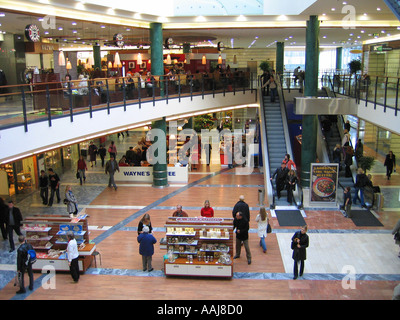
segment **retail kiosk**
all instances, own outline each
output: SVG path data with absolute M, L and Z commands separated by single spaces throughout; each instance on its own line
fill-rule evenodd
M 166 236 L 159 245 L 168 252 L 164 261 L 164 268 L 166 276 L 191 276 L 231 278 L 233 275 L 233 218 L 183 217 L 170 217 L 166 222 Z
M 65 216 L 45 215 L 26 217 L 23 223 L 23 229 L 26 233 L 26 241 L 31 244 L 35 250 L 37 255 L 37 261 L 32 265 L 33 271 L 41 271 L 47 268 L 53 268 L 57 271 L 69 271 L 68 261 L 65 252 L 68 244 L 67 235 L 67 231 L 73 231 L 78 245 L 79 259 L 78 263 L 80 272 L 85 272 L 90 266 L 93 260 L 93 253 L 97 246 L 93 243 L 89 243 L 89 236 L 87 215 L 83 214 L 75 218 L 70 218 Z

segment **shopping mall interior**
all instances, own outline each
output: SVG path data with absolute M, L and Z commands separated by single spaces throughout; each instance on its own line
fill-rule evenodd
M 19 288 L 17 266 L 18 234 L 6 223 L 0 248 L 0 300 L 94 300 L 189 301 L 282 300 L 399 300 L 400 268 L 400 249 L 393 236 L 400 223 L 400 177 L 389 153 L 400 158 L 400 9 L 397 0 L 313 0 L 272 2 L 267 0 L 235 1 L 210 1 L 154 0 L 144 3 L 113 1 L 113 6 L 103 0 L 91 1 L 40 0 L 0 1 L 0 196 L 4 201 L 3 219 L 9 221 L 8 201 L 20 210 L 23 218 L 20 231 L 36 251 L 33 288 L 29 289 L 29 276 L 25 273 L 26 292 L 16 294 Z M 309 242 L 303 275 L 294 278 L 292 238 L 306 224 Z M 155 242 L 151 268 L 143 266 L 138 239 L 143 224 L 151 226 Z M 68 230 L 73 231 L 79 247 L 79 282 L 73 282 L 66 254 Z M 244 201 L 249 206 L 248 239 L 237 246 L 239 236 L 235 206 Z M 294 161 L 294 190 L 274 178 L 286 154 Z M 41 170 L 47 177 L 51 168 L 59 178 L 59 197 L 41 183 Z M 258 219 L 260 208 L 265 208 L 272 231 L 268 233 Z M 114 185 L 107 170 L 112 152 L 120 169 L 113 174 Z M 77 201 L 72 213 L 69 201 L 64 203 L 69 187 Z M 350 209 L 343 206 L 347 186 L 354 202 Z M 357 190 L 361 169 L 369 181 Z M 211 217 L 203 213 L 206 200 L 213 209 Z M 180 204 L 187 217 L 174 214 Z M 149 306 L 156 316 L 156 302 Z M 17 248 L 11 251 L 11 235 Z

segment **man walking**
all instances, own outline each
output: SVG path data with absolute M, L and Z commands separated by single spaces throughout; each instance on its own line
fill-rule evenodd
M 8 204 L 8 212 L 6 215 L 6 226 L 9 240 L 10 248 L 10 252 L 14 251 L 15 247 L 13 237 L 13 231 L 15 231 L 19 237 L 20 236 L 23 235 L 22 234 L 20 230 L 21 222 L 23 220 L 22 215 L 19 209 L 20 208 L 15 207 L 13 202 L 11 199 Z
M 239 200 L 235 205 L 233 209 L 232 214 L 233 218 L 235 218 L 238 211 L 239 212 L 240 212 L 246 217 L 247 221 L 250 221 L 250 213 L 248 204 L 243 200 L 245 199 L 244 195 L 240 195 L 239 198 Z
M 110 155 L 110 159 L 111 160 L 107 161 L 105 168 L 105 173 L 108 174 L 109 174 L 109 180 L 108 187 L 112 187 L 113 186 L 117 191 L 117 187 L 114 180 L 114 175 L 115 171 L 120 171 L 119 168 L 117 161 L 115 160 L 113 155 Z
M 58 175 L 54 172 L 52 168 L 49 168 L 48 170 L 49 174 L 50 188 L 51 188 L 50 193 L 50 198 L 48 204 L 49 207 L 52 206 L 54 198 L 54 195 L 56 195 L 57 199 L 57 203 L 60 203 L 61 199 L 59 189 L 60 183 L 60 179 Z
M 43 205 L 47 205 L 48 203 L 48 189 L 49 183 L 48 176 L 46 175 L 44 170 L 41 170 L 40 176 L 39 178 L 40 196 L 42 200 Z
M 22 294 L 26 292 L 24 281 L 24 276 L 26 270 L 29 276 L 29 288 L 31 291 L 33 290 L 34 280 L 32 268 L 32 263 L 28 259 L 28 251 L 33 249 L 32 245 L 26 242 L 25 236 L 20 235 L 18 239 L 20 244 L 20 246 L 17 251 L 17 267 L 18 277 L 20 288 L 21 289 L 15 293 Z
M 241 250 L 241 246 L 243 242 L 244 247 L 245 247 L 248 264 L 251 264 L 251 254 L 248 241 L 249 222 L 245 216 L 241 212 L 237 212 L 233 223 L 235 232 L 236 234 L 236 255 L 235 253 L 234 259 L 240 258 Z

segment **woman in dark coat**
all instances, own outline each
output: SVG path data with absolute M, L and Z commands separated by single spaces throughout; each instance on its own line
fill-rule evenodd
M 306 259 L 306 249 L 309 245 L 309 238 L 307 234 L 306 233 L 308 229 L 307 225 L 306 225 L 301 228 L 301 230 L 296 232 L 292 238 L 292 242 L 291 247 L 293 251 L 292 257 L 294 261 L 294 275 L 293 279 L 295 280 L 300 275 L 300 278 L 303 274 L 304 270 L 304 262 Z M 300 261 L 300 274 L 298 272 L 298 264 Z
M 389 179 L 390 181 L 390 177 L 393 171 L 396 172 L 396 160 L 395 156 L 392 151 L 389 151 L 389 154 L 386 155 L 386 160 L 385 158 L 384 166 L 386 166 L 387 173 L 386 173 L 388 181 Z

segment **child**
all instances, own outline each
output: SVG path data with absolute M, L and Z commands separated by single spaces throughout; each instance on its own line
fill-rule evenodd
M 143 225 L 142 233 L 140 233 L 137 239 L 140 244 L 139 249 L 139 253 L 142 255 L 143 271 L 149 270 L 147 271 L 149 272 L 153 271 L 152 264 L 152 256 L 154 253 L 154 245 L 157 241 L 153 235 L 149 233 L 149 227 L 145 225 L 144 227 Z
M 349 218 L 351 217 L 351 204 L 352 206 L 351 191 L 350 193 L 351 188 L 350 187 L 346 187 L 344 191 L 344 200 L 343 209 L 345 212 L 345 216 Z

